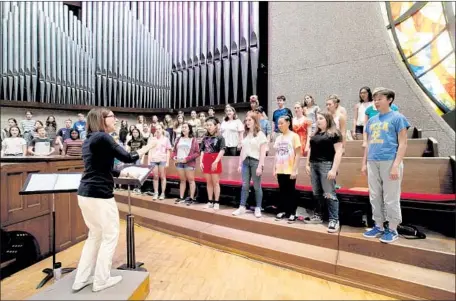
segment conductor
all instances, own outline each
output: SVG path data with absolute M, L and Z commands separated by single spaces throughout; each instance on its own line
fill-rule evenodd
M 72 290 L 77 291 L 93 283 L 92 291 L 97 292 L 115 285 L 122 280 L 122 276 L 110 276 L 113 255 L 115 251 L 119 235 L 119 213 L 113 192 L 114 186 L 113 173 L 116 173 L 113 169 L 114 158 L 126 163 L 132 163 L 148 152 L 152 145 L 148 145 L 136 151 L 129 153 L 119 146 L 109 134 L 115 131 L 115 116 L 112 111 L 105 108 L 94 108 L 88 113 L 86 126 L 87 136 L 82 147 L 82 156 L 84 164 L 84 170 L 78 192 L 78 204 L 81 210 L 86 225 L 89 229 L 88 237 L 83 248 Z

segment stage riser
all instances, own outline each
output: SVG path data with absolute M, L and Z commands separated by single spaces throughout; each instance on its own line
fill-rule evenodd
M 325 232 L 318 232 L 314 230 L 308 230 L 300 228 L 293 228 L 285 226 L 285 222 L 274 224 L 259 222 L 235 217 L 216 214 L 212 211 L 202 211 L 194 209 L 190 207 L 179 205 L 180 206 L 171 205 L 164 203 L 148 201 L 142 198 L 132 197 L 131 202 L 132 206 L 144 208 L 165 213 L 196 220 L 208 223 L 251 232 L 303 243 L 310 244 L 326 248 L 334 249 L 338 250 L 338 235 Z M 121 195 L 116 195 L 116 201 L 121 203 L 128 204 L 128 197 Z M 311 228 L 315 225 L 309 225 Z
M 165 202 L 155 201 L 151 201 L 151 197 L 147 196 L 132 196 L 131 200 L 132 206 L 143 208 L 207 223 L 288 240 L 336 250 L 340 250 L 387 260 L 450 273 L 455 273 L 455 255 L 453 254 L 423 249 L 406 247 L 395 244 L 387 245 L 380 243 L 375 239 L 364 239 L 360 232 L 359 237 L 350 237 L 343 235 L 331 234 L 324 231 L 316 231 L 314 227 L 323 225 L 305 225 L 301 226 L 303 222 L 296 222 L 300 227 L 293 228 L 284 221 L 275 223 L 264 222 L 259 219 L 252 220 L 236 217 L 230 215 L 218 214 L 211 210 L 205 211 L 193 208 L 192 206 L 176 205 Z M 123 194 L 116 194 L 116 201 L 124 204 L 128 204 L 128 198 Z
M 190 240 L 200 244 L 205 245 L 258 260 L 287 268 L 328 280 L 379 293 L 403 300 L 421 300 L 425 299 L 434 300 L 455 300 L 454 295 L 441 290 L 382 276 L 345 267 L 341 267 L 335 264 L 292 255 L 278 251 L 255 246 L 218 236 L 203 233 L 204 227 L 200 231 L 187 228 L 169 223 L 157 221 L 149 218 L 136 215 L 135 222 L 142 226 L 159 231 Z M 125 219 L 126 213 L 121 211 L 120 216 Z
M 430 288 L 410 282 L 398 280 L 384 275 L 380 275 L 374 274 L 360 270 L 342 266 L 338 265 L 336 268 L 337 275 L 351 279 L 363 279 L 363 282 L 369 283 L 381 287 L 389 287 L 387 288 L 394 291 L 409 292 L 415 295 L 425 299 L 432 300 L 455 300 L 455 295 L 452 293 L 444 291 L 434 288 Z M 414 279 L 409 279 L 412 281 Z
M 374 241 L 349 237 L 340 235 L 339 238 L 339 250 L 377 258 L 388 260 L 425 268 L 454 274 L 456 272 L 455 265 L 455 255 L 441 252 L 425 250 L 417 248 L 413 249 L 409 248 L 405 248 L 401 246 L 393 244 L 388 245 L 384 244 L 374 243 Z

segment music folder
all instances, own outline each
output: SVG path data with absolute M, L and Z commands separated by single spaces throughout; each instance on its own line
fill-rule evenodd
M 122 167 L 117 170 L 120 172 L 127 170 L 127 169 L 134 173 L 139 177 L 135 178 L 114 177 L 114 184 L 129 185 L 142 186 L 143 184 L 147 179 L 150 173 L 152 172 L 153 168 L 147 165 L 123 165 Z
M 20 195 L 37 194 L 64 193 L 77 192 L 81 181 L 82 173 L 76 172 L 72 173 L 35 173 L 29 174 L 23 186 L 21 191 L 19 193 Z

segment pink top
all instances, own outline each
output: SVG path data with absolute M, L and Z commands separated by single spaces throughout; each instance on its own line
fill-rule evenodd
M 170 143 L 170 140 L 165 136 L 163 136 L 159 139 L 155 137 L 151 137 L 150 139 L 155 140 L 157 141 L 157 145 L 149 150 L 148 157 L 148 161 L 151 162 L 167 162 L 168 160 L 167 152 L 172 149 L 172 147 Z

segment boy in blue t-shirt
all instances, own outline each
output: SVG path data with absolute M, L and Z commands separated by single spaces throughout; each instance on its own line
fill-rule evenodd
M 285 107 L 284 106 L 286 100 L 285 96 L 282 95 L 277 97 L 277 101 L 278 109 L 276 109 L 273 113 L 273 129 L 275 133 L 279 133 L 278 124 L 278 120 L 279 120 L 281 116 L 287 115 L 291 116 L 290 117 L 291 120 L 293 116 L 291 110 Z
M 402 160 L 405 154 L 407 146 L 407 130 L 410 125 L 406 118 L 400 113 L 391 109 L 392 103 L 395 97 L 395 92 L 389 89 L 383 88 L 376 88 L 373 94 L 374 103 L 379 113 L 368 120 L 365 128 L 364 139 L 367 144 L 363 160 L 362 171 L 364 175 L 367 169 L 370 202 L 372 207 L 372 213 L 375 224 L 374 228 L 364 233 L 363 237 L 374 238 L 380 236 L 380 241 L 386 243 L 391 243 L 398 239 L 397 227 L 402 221 L 400 204 L 401 184 L 403 173 L 403 165 Z
M 84 114 L 80 113 L 78 115 L 78 121 L 75 122 L 73 126 L 73 128 L 77 130 L 79 132 L 80 138 L 81 140 L 85 140 L 86 136 L 86 123 L 85 119 Z

